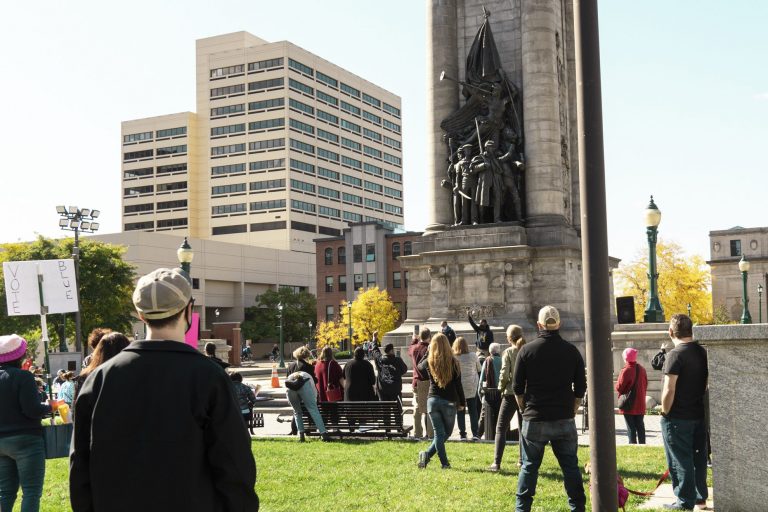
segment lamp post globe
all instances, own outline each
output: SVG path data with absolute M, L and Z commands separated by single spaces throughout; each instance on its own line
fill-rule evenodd
M 645 210 L 644 215 L 647 236 L 649 248 L 649 268 L 648 272 L 649 282 L 649 297 L 646 309 L 644 313 L 644 322 L 649 323 L 663 323 L 665 319 L 663 310 L 658 297 L 658 278 L 656 254 L 656 249 L 658 229 L 661 219 L 661 213 L 651 196 L 649 204 Z
M 748 307 L 749 297 L 748 299 L 747 289 L 748 273 L 750 268 L 750 264 L 742 254 L 742 257 L 738 264 L 738 267 L 742 276 L 742 296 L 743 310 L 741 318 L 741 324 L 752 324 L 752 319 Z
M 186 273 L 187 277 L 191 283 L 191 263 L 194 257 L 194 253 L 191 246 L 188 241 L 188 237 L 185 237 L 183 242 L 177 250 L 177 257 L 180 264 L 182 270 Z

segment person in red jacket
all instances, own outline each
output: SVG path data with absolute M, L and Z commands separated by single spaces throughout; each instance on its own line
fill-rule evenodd
M 644 420 L 646 409 L 647 374 L 645 368 L 637 362 L 638 351 L 633 348 L 626 348 L 623 352 L 623 357 L 625 364 L 620 373 L 615 386 L 616 391 L 620 395 L 628 393 L 634 388 L 634 400 L 628 408 L 619 410 L 624 417 L 626 423 L 628 439 L 630 444 L 646 444 Z

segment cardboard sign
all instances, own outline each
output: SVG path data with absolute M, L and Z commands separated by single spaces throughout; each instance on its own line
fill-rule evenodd
M 38 262 L 41 274 L 43 275 L 43 297 L 45 305 L 48 307 L 48 314 L 65 313 L 78 311 L 77 290 L 77 285 L 75 277 L 74 260 L 70 259 L 65 259 L 61 260 L 43 260 Z
M 8 316 L 36 315 L 40 315 L 41 311 L 41 307 L 38 280 L 37 261 L 24 261 L 22 262 L 3 262 L 3 268 L 7 301 Z
M 42 286 L 43 298 L 49 314 L 75 312 L 78 308 L 74 263 L 71 258 L 61 260 L 41 260 L 10 262 L 4 262 L 3 267 L 7 300 L 8 316 L 41 315 L 41 309 L 40 290 L 38 280 L 38 273 L 43 276 Z

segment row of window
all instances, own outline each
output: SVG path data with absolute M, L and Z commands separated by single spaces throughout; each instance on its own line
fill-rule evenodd
M 392 288 L 408 288 L 408 271 L 402 272 L 396 271 L 392 273 Z M 338 287 L 338 292 L 345 292 L 347 289 L 347 275 L 339 275 L 337 279 Z M 334 276 L 326 276 L 325 281 L 325 292 L 331 293 L 334 292 Z M 366 287 L 370 288 L 377 285 L 375 273 L 366 273 Z M 354 274 L 353 277 L 356 290 L 362 287 L 363 281 L 363 274 Z
M 157 156 L 178 155 L 187 153 L 187 144 L 183 145 L 179 145 L 160 148 L 157 148 L 156 153 Z M 146 150 L 127 152 L 124 153 L 124 161 L 127 161 L 154 157 L 155 154 L 153 149 Z
M 155 192 L 159 193 L 164 192 L 182 191 L 187 189 L 187 181 L 180 181 L 182 182 L 177 182 L 157 184 L 156 190 L 154 185 L 137 186 L 124 188 L 124 197 L 136 196 Z
M 186 227 L 188 224 L 187 218 L 175 218 L 173 219 L 163 219 L 155 221 L 145 221 L 130 223 L 126 223 L 124 226 L 124 231 L 141 230 L 152 229 L 156 227 L 157 229 Z
M 143 213 L 167 210 L 182 208 L 187 208 L 187 199 L 182 200 L 166 201 L 157 202 L 155 206 L 154 202 L 130 205 L 126 205 L 124 208 L 124 214 Z
M 177 127 L 175 128 L 156 130 L 154 137 L 158 139 L 186 135 L 187 131 L 187 127 Z M 143 142 L 153 140 L 153 132 L 151 131 L 124 135 L 123 142 L 125 144 Z
M 303 222 L 291 221 L 290 225 L 290 229 L 333 236 L 339 236 L 341 232 L 339 229 L 323 226 L 317 226 Z M 218 226 L 212 228 L 212 235 L 219 235 L 243 233 L 249 232 L 249 224 L 241 224 L 237 225 Z M 271 221 L 273 222 L 255 223 L 250 224 L 250 232 L 286 229 L 288 225 L 286 221 Z
M 129 170 L 125 170 L 123 174 L 124 179 L 143 178 L 156 175 L 160 176 L 168 174 L 187 172 L 187 166 L 186 162 L 181 164 L 175 164 L 160 166 L 156 168 L 150 167 Z
M 357 244 L 353 246 L 353 263 L 359 263 L 363 261 L 363 244 Z M 365 244 L 365 262 L 375 262 L 375 244 Z M 338 264 L 346 264 L 346 247 L 342 246 L 337 248 L 336 254 Z M 333 265 L 334 250 L 329 247 L 324 250 L 324 265 Z M 401 254 L 401 246 L 399 241 L 392 244 L 392 251 L 391 255 L 392 259 L 397 259 Z M 407 241 L 403 243 L 403 255 L 407 256 L 412 254 L 412 241 Z

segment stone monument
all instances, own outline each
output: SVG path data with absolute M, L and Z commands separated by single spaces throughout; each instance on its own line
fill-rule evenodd
M 413 255 L 401 257 L 401 265 L 409 271 L 407 320 L 390 338 L 409 337 L 415 324 L 437 327 L 446 318 L 458 332 L 469 330 L 465 311 L 469 309 L 499 331 L 512 322 L 521 325 L 529 338 L 534 334 L 536 314 L 541 306 L 551 303 L 561 311 L 563 337 L 577 343 L 584 341 L 583 306 L 572 2 L 562 0 L 427 0 L 428 142 L 427 198 L 431 217 L 421 241 L 414 243 Z

